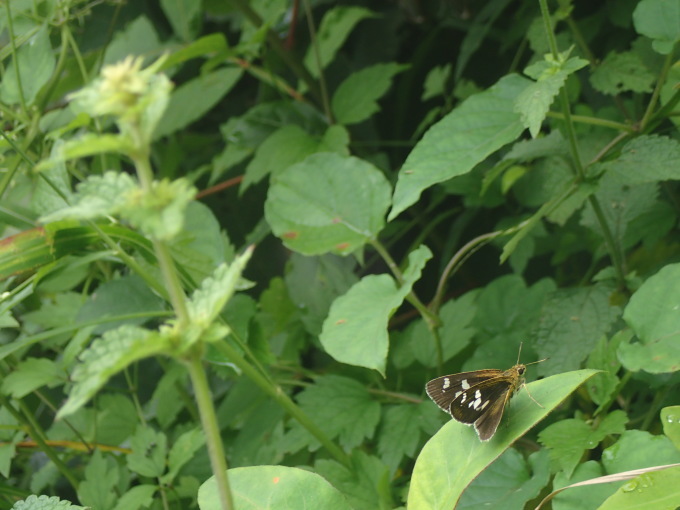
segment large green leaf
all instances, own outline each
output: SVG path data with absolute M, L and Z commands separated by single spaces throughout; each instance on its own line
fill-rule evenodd
M 633 20 L 636 31 L 641 34 L 653 39 L 652 45 L 655 50 L 662 54 L 667 54 L 671 52 L 675 43 L 680 39 L 680 2 L 673 0 L 643 0 L 638 3 L 633 14 Z
M 619 358 L 624 366 L 631 371 L 643 370 L 653 373 L 675 372 L 680 369 L 680 317 L 677 312 L 680 305 L 680 264 L 669 264 L 651 277 L 633 294 L 623 314 L 624 319 L 637 335 L 636 342 L 623 342 L 619 348 Z
M 533 402 L 525 390 L 521 390 L 511 401 L 500 426 L 494 437 L 488 442 L 479 442 L 473 428 L 452 420 L 443 427 L 425 446 L 417 459 L 413 474 L 408 500 L 408 510 L 449 510 L 455 507 L 466 487 L 492 462 L 497 458 L 514 442 L 556 407 L 572 392 L 597 371 L 591 370 L 581 370 L 556 375 L 527 385 L 532 397 L 544 407 L 540 407 Z
M 344 497 L 321 476 L 306 470 L 283 466 L 255 466 L 230 469 L 228 473 L 231 490 L 234 498 L 234 510 L 285 510 L 316 509 L 352 510 Z M 220 510 L 221 507 L 214 478 L 213 476 L 200 487 L 198 495 L 198 503 L 201 510 Z
M 492 153 L 518 137 L 524 129 L 520 116 L 514 109 L 514 101 L 524 89 L 533 82 L 517 75 L 508 75 L 487 90 L 471 97 L 427 131 L 421 140 L 409 155 L 400 172 L 393 199 L 393 207 L 387 219 L 392 219 L 418 200 L 421 192 L 433 185 L 466 173 Z
M 325 350 L 338 361 L 377 370 L 384 376 L 388 351 L 389 339 L 387 328 L 388 321 L 392 314 L 401 304 L 420 274 L 425 264 L 433 255 L 426 246 L 421 246 L 409 255 L 409 265 L 403 285 L 398 288 L 392 277 L 386 274 L 366 276 L 342 296 L 336 299 L 332 305 L 328 316 L 324 322 L 320 340 Z
M 265 216 L 275 235 L 281 238 L 287 247 L 307 255 L 314 255 L 332 252 L 343 254 L 351 253 L 378 234 L 384 225 L 384 217 L 390 202 L 390 186 L 382 172 L 369 163 L 354 157 L 345 157 L 335 153 L 317 153 L 272 177 L 272 181 L 265 206 Z

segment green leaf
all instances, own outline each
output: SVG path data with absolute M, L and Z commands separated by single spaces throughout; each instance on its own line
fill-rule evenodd
M 96 449 L 90 458 L 88 463 L 84 471 L 85 475 L 84 479 L 79 485 L 77 491 L 79 501 L 91 508 L 95 508 L 99 510 L 108 510 L 112 509 L 116 502 L 117 498 L 115 490 L 120 478 L 120 472 L 116 462 L 112 457 L 103 455 L 100 450 Z
M 439 335 L 442 348 L 442 361 L 445 362 L 449 360 L 468 346 L 476 330 L 471 324 L 478 310 L 476 302 L 477 292 L 469 292 L 456 299 L 447 301 L 440 309 L 438 314 L 442 323 Z M 437 366 L 436 346 L 424 320 L 420 319 L 411 327 L 409 332 L 411 348 L 414 356 L 422 365 L 433 368 Z
M 90 299 L 83 304 L 78 313 L 76 320 L 80 322 L 87 322 L 112 317 L 165 311 L 164 302 L 155 294 L 149 288 L 139 276 L 131 275 L 106 282 L 99 286 L 95 295 L 90 296 Z M 118 321 L 106 321 L 95 328 L 94 333 L 100 334 L 108 330 L 116 328 L 124 324 L 140 325 L 147 321 L 150 317 L 125 317 Z
M 15 398 L 22 398 L 38 388 L 45 385 L 52 387 L 60 383 L 65 382 L 65 374 L 62 367 L 55 362 L 46 358 L 27 358 L 19 363 L 9 374 L 4 376 L 2 383 L 2 389 L 3 393 L 8 394 Z
M 537 137 L 543 122 L 555 97 L 565 83 L 570 74 L 587 65 L 588 61 L 574 57 L 564 62 L 544 61 L 533 64 L 525 70 L 526 74 L 536 77 L 537 81 L 524 89 L 515 100 L 515 109 L 521 116 L 523 125 L 529 129 L 533 138 Z
M 241 67 L 226 67 L 198 77 L 183 84 L 172 93 L 169 103 L 153 134 L 154 141 L 188 126 L 205 115 L 236 84 L 242 75 L 243 71 Z
M 132 189 L 122 197 L 123 201 L 118 207 L 117 211 L 120 216 L 147 236 L 157 240 L 169 241 L 178 235 L 184 227 L 184 217 L 189 204 L 194 198 L 197 190 L 186 178 L 180 178 L 172 181 L 165 179 L 158 181 L 153 181 L 149 189 Z
M 651 92 L 653 83 L 655 79 L 655 75 L 649 71 L 643 62 L 639 54 L 631 51 L 622 53 L 610 52 L 600 64 L 595 69 L 591 76 L 591 83 L 595 89 L 605 94 L 616 95 L 626 91 L 641 92 Z
M 680 369 L 680 318 L 677 313 L 680 302 L 680 264 L 669 264 L 645 281 L 633 295 L 624 310 L 623 318 L 635 333 L 638 339 L 622 343 L 618 352 L 621 363 L 630 371 L 644 370 L 651 373 L 675 372 Z
M 122 60 L 131 55 L 152 55 L 160 53 L 161 45 L 158 35 L 153 25 L 146 16 L 141 15 L 128 24 L 123 30 L 116 33 L 113 38 L 112 42 L 106 46 L 106 51 L 104 56 L 103 65 L 110 65 Z
M 660 417 L 664 432 L 664 433 L 673 443 L 678 450 L 680 450 L 680 406 L 678 405 L 666 407 L 661 410 Z
M 539 441 L 548 448 L 552 463 L 569 477 L 571 476 L 586 450 L 591 450 L 598 446 L 601 441 L 611 434 L 622 434 L 625 430 L 625 425 L 628 419 L 624 411 L 618 410 L 611 413 L 598 423 L 595 429 L 584 421 L 579 419 L 564 419 L 549 426 L 539 433 Z
M 475 166 L 501 147 L 517 138 L 524 129 L 519 115 L 514 110 L 513 103 L 516 98 L 531 82 L 517 75 L 510 75 L 503 78 L 488 90 L 470 97 L 426 132 L 421 141 L 416 145 L 407 158 L 400 172 L 393 198 L 393 207 L 387 219 L 392 220 L 408 207 L 417 201 L 422 191 L 433 185 L 470 171 Z
M 32 203 L 34 211 L 41 215 L 45 215 L 68 206 L 68 203 L 72 201 L 73 197 L 71 191 L 70 178 L 64 161 L 56 160 L 54 165 L 40 173 L 32 198 Z M 61 153 L 64 142 L 61 140 L 57 140 L 52 148 L 51 155 L 56 156 Z
M 408 510 L 449 510 L 455 507 L 466 487 L 492 462 L 497 458 L 514 442 L 557 406 L 572 392 L 596 372 L 591 370 L 582 370 L 560 374 L 528 384 L 527 388 L 535 400 L 541 403 L 541 407 L 531 400 L 526 391 L 521 391 L 512 399 L 499 428 L 494 437 L 488 442 L 480 442 L 472 428 L 451 419 L 425 446 L 417 459 L 412 478 L 408 499 Z
M 447 64 L 445 65 L 432 67 L 426 76 L 423 85 L 423 92 L 421 98 L 422 101 L 426 101 L 429 99 L 439 96 L 445 95 L 446 91 L 446 84 L 451 74 L 451 64 Z
M 67 401 L 57 414 L 57 419 L 65 417 L 81 408 L 110 378 L 133 362 L 143 358 L 164 352 L 168 349 L 167 339 L 157 333 L 133 326 L 126 325 L 114 330 L 108 331 L 100 338 L 94 341 L 90 347 L 81 355 L 81 362 L 74 370 L 72 377 L 74 384 Z
M 10 105 L 24 102 L 28 106 L 33 105 L 40 90 L 49 80 L 55 68 L 56 60 L 50 42 L 50 38 L 47 25 L 43 25 L 32 37 L 19 47 L 15 57 L 3 71 L 3 78 L 0 84 L 0 97 L 3 103 Z M 18 71 L 21 81 L 21 92 L 16 77 Z
M 310 45 L 304 58 L 304 65 L 314 77 L 319 77 L 322 69 L 332 62 L 336 54 L 356 25 L 362 20 L 376 16 L 371 10 L 356 6 L 336 6 L 326 12 L 320 24 L 314 43 Z
M 388 406 L 382 418 L 378 438 L 378 453 L 382 461 L 390 468 L 390 472 L 394 473 L 399 466 L 404 456 L 413 458 L 420 441 L 421 432 L 420 417 L 421 410 L 419 405 L 409 404 Z
M 401 304 L 419 277 L 423 267 L 433 255 L 426 246 L 422 245 L 409 255 L 409 266 L 404 275 L 404 284 L 398 288 L 391 276 L 385 274 L 367 276 L 350 288 L 348 292 L 334 301 L 324 324 L 319 338 L 326 352 L 338 361 L 377 370 L 384 376 L 389 344 L 387 326 L 390 316 Z
M 114 510 L 137 510 L 141 508 L 150 508 L 153 502 L 153 496 L 158 489 L 158 487 L 154 485 L 137 485 L 131 488 L 118 499 L 118 502 Z
M 283 466 L 255 466 L 230 469 L 228 473 L 230 486 L 234 499 L 235 509 L 299 510 L 303 508 L 317 509 L 352 510 L 346 500 L 333 486 L 320 476 L 307 470 Z M 198 503 L 201 510 L 217 510 L 220 506 L 215 479 L 212 477 L 200 486 L 198 497 Z
M 160 431 L 156 431 L 150 427 L 146 426 L 140 426 L 130 441 L 132 453 L 128 454 L 126 458 L 129 469 L 143 476 L 150 477 L 160 477 L 165 471 L 165 467 L 167 451 L 167 439 L 164 433 Z
M 252 254 L 254 247 L 250 246 L 243 254 L 239 256 L 230 264 L 222 264 L 217 268 L 212 276 L 205 279 L 201 284 L 200 288 L 194 292 L 187 304 L 187 309 L 190 315 L 192 324 L 204 328 L 212 324 L 237 289 L 240 282 L 241 275 Z
M 117 134 L 105 134 L 101 135 L 91 134 L 82 135 L 84 136 L 69 140 L 62 144 L 57 145 L 48 159 L 42 161 L 36 166 L 36 170 L 41 171 L 69 160 L 106 153 L 114 153 L 118 152 L 126 154 L 131 151 L 131 146 L 130 141 L 126 136 Z M 115 174 L 117 172 L 106 172 Z M 90 176 L 91 178 L 100 176 Z
M 654 435 L 648 432 L 639 430 L 627 430 L 621 436 L 617 442 L 602 452 L 602 463 L 607 473 L 612 474 L 630 470 L 669 464 L 680 463 L 680 451 L 675 449 L 670 439 L 664 435 Z
M 583 510 L 583 508 L 598 508 L 603 501 L 614 492 L 615 486 L 610 483 L 608 484 L 599 484 L 580 487 L 570 488 L 556 495 L 552 501 L 554 510 Z M 588 480 L 602 476 L 603 472 L 600 464 L 594 461 L 586 461 L 577 467 L 572 477 L 568 477 L 562 472 L 557 473 L 553 481 L 553 491 L 568 485 Z
M 615 182 L 628 185 L 634 185 L 669 180 L 680 180 L 680 145 L 677 141 L 664 136 L 652 135 L 643 135 L 633 139 L 624 145 L 618 158 L 604 163 L 603 167 L 606 172 L 614 174 Z
M 653 39 L 652 46 L 657 52 L 665 55 L 671 52 L 676 42 L 680 40 L 680 5 L 677 1 L 659 0 L 641 0 L 638 4 L 633 13 L 633 20 L 636 31 L 640 34 Z
M 371 397 L 365 385 L 353 379 L 334 375 L 326 375 L 318 378 L 315 383 L 298 394 L 297 399 L 303 411 L 332 439 L 337 437 L 340 445 L 348 451 L 359 445 L 367 438 L 372 437 L 380 419 L 380 404 Z M 289 439 L 312 445 L 316 445 L 316 440 L 300 426 L 298 422 L 293 422 L 291 434 Z
M 350 457 L 351 468 L 329 460 L 319 460 L 315 465 L 316 471 L 326 479 L 346 497 L 353 510 L 362 510 L 391 509 L 395 506 L 391 498 L 390 475 L 386 466 L 376 458 L 360 450 L 355 450 Z
M 163 477 L 162 482 L 167 484 L 171 484 L 177 476 L 184 465 L 188 463 L 193 458 L 195 453 L 205 444 L 205 436 L 202 429 L 197 428 L 185 432 L 177 438 L 172 446 L 168 456 L 168 473 Z
M 676 467 L 645 473 L 625 483 L 597 509 L 599 510 L 676 510 L 680 505 L 680 465 Z
M 354 124 L 364 121 L 380 110 L 377 100 L 381 98 L 389 89 L 395 75 L 408 69 L 408 65 L 393 63 L 380 63 L 360 70 L 351 74 L 339 85 L 332 98 L 331 105 L 336 121 L 341 124 L 346 125 Z
M 290 258 L 285 276 L 285 285 L 289 298 L 279 298 L 271 302 L 271 309 L 274 314 L 284 312 L 283 316 L 287 321 L 293 313 L 302 313 L 301 319 L 309 333 L 318 336 L 322 330 L 323 323 L 327 316 L 334 300 L 348 291 L 359 279 L 355 274 L 356 262 L 352 257 L 342 257 L 330 254 L 312 257 L 307 257 L 293 252 Z M 292 309 L 286 310 L 284 299 L 289 299 Z M 280 330 L 285 330 L 285 325 L 281 324 Z
M 88 510 L 87 508 L 80 506 L 71 504 L 69 501 L 60 499 L 61 498 L 54 496 L 50 497 L 43 495 L 39 496 L 31 495 L 24 500 L 18 501 L 12 506 L 11 510 Z
M 196 35 L 200 24 L 200 16 L 203 2 L 194 0 L 161 0 L 160 4 L 166 17 L 168 18 L 175 34 L 182 40 L 186 42 L 191 42 Z
M 536 367 L 541 375 L 546 375 L 576 368 L 584 361 L 595 346 L 598 339 L 605 334 L 620 315 L 620 310 L 610 304 L 610 294 L 614 290 L 603 284 L 598 284 L 588 287 L 556 290 L 544 303 L 536 335 L 535 349 L 541 358 L 550 358 Z
M 506 451 L 476 478 L 464 492 L 456 508 L 462 510 L 486 510 L 490 508 L 501 508 L 505 510 L 523 510 L 528 501 L 538 496 L 541 490 L 547 485 L 550 475 L 550 468 L 547 454 L 545 450 L 540 450 L 531 454 L 527 460 L 515 448 L 511 448 Z
M 208 55 L 214 53 L 224 53 L 228 48 L 228 44 L 224 34 L 220 33 L 213 33 L 199 38 L 194 41 L 190 41 L 187 45 L 168 55 L 167 59 L 163 63 L 160 70 L 165 70 L 192 59 Z M 194 3 L 200 5 L 199 1 Z
M 603 371 L 589 380 L 586 386 L 592 401 L 599 405 L 598 411 L 607 406 L 616 395 L 616 391 L 619 383 L 619 379 L 616 375 L 621 366 L 617 353 L 620 343 L 632 337 L 632 332 L 627 329 L 615 334 L 610 340 L 603 336 L 598 343 L 589 356 L 587 362 L 586 367 Z
M 296 124 L 292 124 L 281 127 L 273 133 L 256 149 L 255 156 L 246 168 L 245 175 L 239 192 L 242 193 L 252 185 L 259 182 L 268 174 L 275 175 L 290 166 L 301 161 L 318 150 L 319 141 Z
M 137 188 L 137 183 L 129 174 L 110 171 L 101 176 L 92 175 L 78 185 L 77 192 L 73 205 L 60 210 L 41 218 L 42 223 L 47 223 L 66 218 L 73 219 L 91 219 L 119 212 L 126 205 L 126 195 Z
M 318 153 L 272 177 L 272 181 L 265 206 L 265 216 L 275 235 L 281 238 L 286 246 L 305 255 L 313 255 L 331 252 L 342 254 L 351 253 L 376 236 L 384 227 L 384 216 L 390 202 L 390 186 L 382 172 L 366 161 L 353 157 L 344 157 L 335 153 Z

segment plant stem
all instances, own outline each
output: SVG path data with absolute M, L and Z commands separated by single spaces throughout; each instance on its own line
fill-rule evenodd
M 200 415 L 202 426 L 204 431 L 213 474 L 214 474 L 222 510 L 232 510 L 234 506 L 227 473 L 227 464 L 224 449 L 210 390 L 204 368 L 201 361 L 201 349 L 194 349 L 187 361 L 188 370 L 191 378 Z
M 73 489 L 77 491 L 79 483 L 77 479 L 73 473 L 57 454 L 52 447 L 49 446 L 44 439 L 42 430 L 29 409 L 19 401 L 21 412 L 18 411 L 5 396 L 0 393 L 0 405 L 6 409 L 21 423 L 26 427 L 28 435 L 34 440 L 41 450 L 55 465 L 58 470 L 69 482 Z
M 350 460 L 343 450 L 330 439 L 290 398 L 282 389 L 281 387 L 269 381 L 240 355 L 227 341 L 222 341 L 215 344 L 215 347 L 220 351 L 250 379 L 263 391 L 273 398 L 289 414 L 295 419 L 311 434 L 318 440 L 335 459 L 346 467 L 351 468 Z

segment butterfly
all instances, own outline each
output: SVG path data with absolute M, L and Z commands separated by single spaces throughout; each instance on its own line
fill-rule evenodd
M 542 362 L 542 360 L 526 364 L 520 364 L 518 355 L 518 363 L 509 369 L 504 371 L 499 369 L 485 369 L 442 376 L 427 382 L 426 391 L 429 397 L 443 410 L 451 415 L 456 421 L 469 425 L 473 425 L 481 441 L 487 441 L 493 437 L 502 418 L 505 409 L 513 394 L 524 385 L 524 375 L 527 365 Z M 528 395 L 540 406 L 530 394 Z

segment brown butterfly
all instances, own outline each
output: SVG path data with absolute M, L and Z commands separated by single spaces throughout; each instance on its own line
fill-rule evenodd
M 481 441 L 488 441 L 495 433 L 501 420 L 505 409 L 510 399 L 517 390 L 524 385 L 524 374 L 526 370 L 526 365 L 538 363 L 544 360 L 526 364 L 520 364 L 518 355 L 518 363 L 509 369 L 504 371 L 499 369 L 485 369 L 442 376 L 427 382 L 426 391 L 429 397 L 443 410 L 449 413 L 453 419 L 468 425 L 473 425 Z M 529 393 L 532 400 L 538 404 Z

